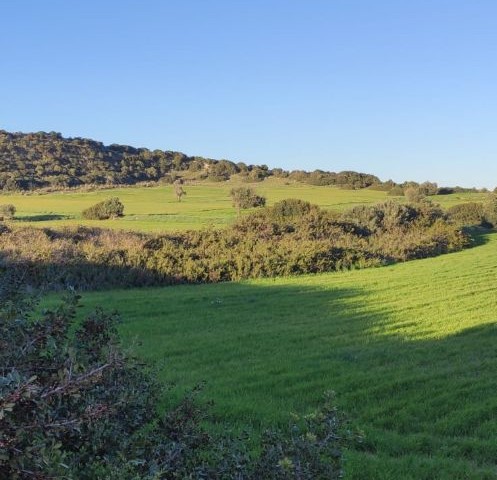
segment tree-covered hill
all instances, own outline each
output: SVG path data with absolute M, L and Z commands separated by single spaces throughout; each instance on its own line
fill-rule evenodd
M 311 172 L 297 171 L 289 172 L 279 169 L 270 169 L 265 165 L 255 166 L 223 160 L 216 160 L 195 156 L 189 156 L 180 152 L 156 150 L 113 144 L 107 146 L 100 142 L 83 138 L 66 138 L 57 132 L 15 133 L 0 130 L 0 189 L 9 191 L 18 190 L 29 190 L 48 187 L 69 187 L 92 184 L 111 185 L 128 185 L 146 181 L 172 181 L 175 173 L 188 171 L 193 178 L 223 181 L 237 174 L 249 182 L 256 182 L 273 175 L 318 185 L 337 185 L 349 188 L 363 188 L 382 183 L 375 175 L 347 171 L 338 173 L 319 171 Z

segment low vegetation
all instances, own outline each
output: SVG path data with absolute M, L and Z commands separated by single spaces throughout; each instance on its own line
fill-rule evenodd
M 4 268 L 22 271 L 31 285 L 58 288 L 72 286 L 85 289 L 166 284 L 214 282 L 321 272 L 382 265 L 443 254 L 461 249 L 469 244 L 469 238 L 456 226 L 449 222 L 443 210 L 427 202 L 411 205 L 388 202 L 372 206 L 360 206 L 341 214 L 323 210 L 318 207 L 299 200 L 286 200 L 247 215 L 225 229 L 194 230 L 156 236 L 83 227 L 61 230 L 25 228 L 6 228 L 0 236 L 1 261 Z

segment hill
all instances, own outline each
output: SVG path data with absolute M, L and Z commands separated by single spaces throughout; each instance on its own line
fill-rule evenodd
M 224 181 L 235 175 L 240 175 L 245 181 L 256 182 L 270 176 L 282 176 L 319 185 L 338 185 L 353 188 L 361 188 L 382 184 L 375 175 L 347 171 L 338 173 L 317 171 L 312 174 L 303 171 L 287 172 L 281 169 L 270 169 L 265 165 L 256 166 L 195 156 L 189 156 L 180 152 L 156 150 L 113 144 L 107 146 L 98 141 L 82 138 L 65 138 L 59 133 L 54 132 L 20 133 L 11 133 L 0 129 L 0 188 L 7 191 L 30 190 L 49 187 L 62 188 L 84 185 L 131 185 L 141 182 L 162 180 L 171 184 L 177 174 L 189 172 L 190 177 L 215 181 Z

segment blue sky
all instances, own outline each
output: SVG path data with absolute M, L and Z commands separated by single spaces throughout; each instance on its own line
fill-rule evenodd
M 493 0 L 250 0 L 86 0 L 81 2 L 46 0 L 14 0 L 0 3 L 0 128 L 13 131 L 59 131 L 68 136 L 90 137 L 109 143 L 120 143 L 164 149 L 290 169 L 358 170 L 397 180 L 433 180 L 445 185 L 497 186 L 497 2 Z

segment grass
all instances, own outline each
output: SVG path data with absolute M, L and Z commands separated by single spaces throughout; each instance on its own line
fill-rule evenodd
M 339 404 L 356 425 L 364 430 L 366 440 L 362 451 L 348 451 L 346 469 L 348 479 L 497 479 L 497 354 L 497 296 L 494 288 L 497 275 L 497 233 L 480 237 L 481 245 L 458 253 L 386 267 L 320 275 L 219 284 L 126 290 L 84 294 L 85 311 L 97 305 L 118 309 L 125 318 L 121 330 L 126 343 L 137 342 L 134 347 L 143 358 L 162 365 L 161 379 L 177 384 L 176 392 L 206 380 L 205 398 L 214 400 L 213 412 L 220 422 L 225 420 L 239 428 L 250 426 L 258 430 L 264 425 L 286 422 L 288 411 L 306 412 L 319 403 L 322 392 L 331 389 L 336 391 Z
M 0 195 L 0 204 L 11 203 L 17 207 L 16 224 L 24 223 L 40 227 L 56 227 L 70 225 L 90 225 L 103 227 L 152 232 L 202 228 L 210 225 L 223 226 L 235 219 L 236 213 L 231 204 L 229 192 L 237 184 L 230 181 L 218 183 L 201 183 L 184 187 L 188 194 L 181 203 L 177 203 L 171 186 L 151 187 L 131 187 L 100 190 L 89 192 L 77 191 L 24 195 L 20 194 Z M 271 178 L 263 182 L 251 185 L 258 193 L 266 196 L 269 205 L 286 198 L 299 198 L 326 208 L 342 210 L 358 204 L 376 203 L 390 198 L 383 192 L 371 190 L 346 190 L 330 187 L 320 187 L 295 183 L 287 184 L 281 179 Z M 118 196 L 125 205 L 125 215 L 122 219 L 103 221 L 90 221 L 81 218 L 81 211 L 96 203 L 112 196 Z M 437 196 L 434 200 L 447 206 L 468 201 L 481 201 L 485 194 L 453 194 L 455 195 Z

